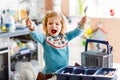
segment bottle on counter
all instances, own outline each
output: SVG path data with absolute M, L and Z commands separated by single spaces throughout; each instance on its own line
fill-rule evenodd
M 4 23 L 4 17 L 5 11 L 4 9 L 0 17 L 0 32 L 6 32 L 6 27 Z
M 9 10 L 10 9 L 6 10 L 3 10 L 2 13 L 1 24 L 2 22 L 1 27 L 1 31 L 4 32 L 15 32 L 15 23 L 14 18 L 11 14 L 10 16 Z
M 13 16 L 11 15 L 10 14 L 9 8 L 6 13 L 6 17 L 5 22 L 4 22 L 7 29 L 7 31 L 11 32 L 15 32 L 15 21 Z
M 2 31 L 1 29 L 2 25 L 2 16 L 0 14 L 0 34 Z
M 9 23 L 11 24 L 10 28 L 10 32 L 15 32 L 15 24 L 14 17 L 13 16 L 9 16 L 9 20 L 10 18 Z

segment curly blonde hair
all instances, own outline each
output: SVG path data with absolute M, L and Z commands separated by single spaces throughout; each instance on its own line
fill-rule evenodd
M 61 20 L 62 28 L 60 32 L 60 34 L 65 34 L 66 32 L 66 21 L 64 15 L 61 13 L 59 13 L 55 11 L 48 11 L 45 15 L 43 19 L 43 30 L 46 35 L 48 35 L 47 28 L 47 24 L 49 16 L 50 17 L 56 17 L 56 16 L 60 18 Z

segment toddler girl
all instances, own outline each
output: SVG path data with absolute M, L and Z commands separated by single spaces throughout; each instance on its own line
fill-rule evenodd
M 41 44 L 42 44 L 44 51 L 43 57 L 44 57 L 45 62 L 45 66 L 43 72 L 46 73 L 53 73 L 57 70 L 68 65 L 69 57 L 69 47 L 68 45 L 69 41 L 73 39 L 81 34 L 82 30 L 84 27 L 84 25 L 86 21 L 86 16 L 83 17 L 80 22 L 80 26 L 69 32 L 66 32 L 66 22 L 64 17 L 62 13 L 60 13 L 53 11 L 48 11 L 45 15 L 44 19 L 43 20 L 43 30 L 45 34 L 41 33 L 41 32 L 36 30 L 35 26 L 33 25 L 31 20 L 28 18 L 26 21 L 26 23 L 29 28 L 29 29 L 31 32 L 32 37 Z

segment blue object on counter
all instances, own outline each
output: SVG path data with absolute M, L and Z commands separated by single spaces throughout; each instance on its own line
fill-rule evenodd
M 6 31 L 10 31 L 10 27 L 13 25 L 11 23 L 7 23 L 5 24 L 6 28 Z

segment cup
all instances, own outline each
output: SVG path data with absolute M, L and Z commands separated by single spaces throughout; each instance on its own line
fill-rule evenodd
M 5 24 L 6 28 L 6 31 L 10 31 L 10 26 L 11 28 L 12 24 L 8 23 Z

